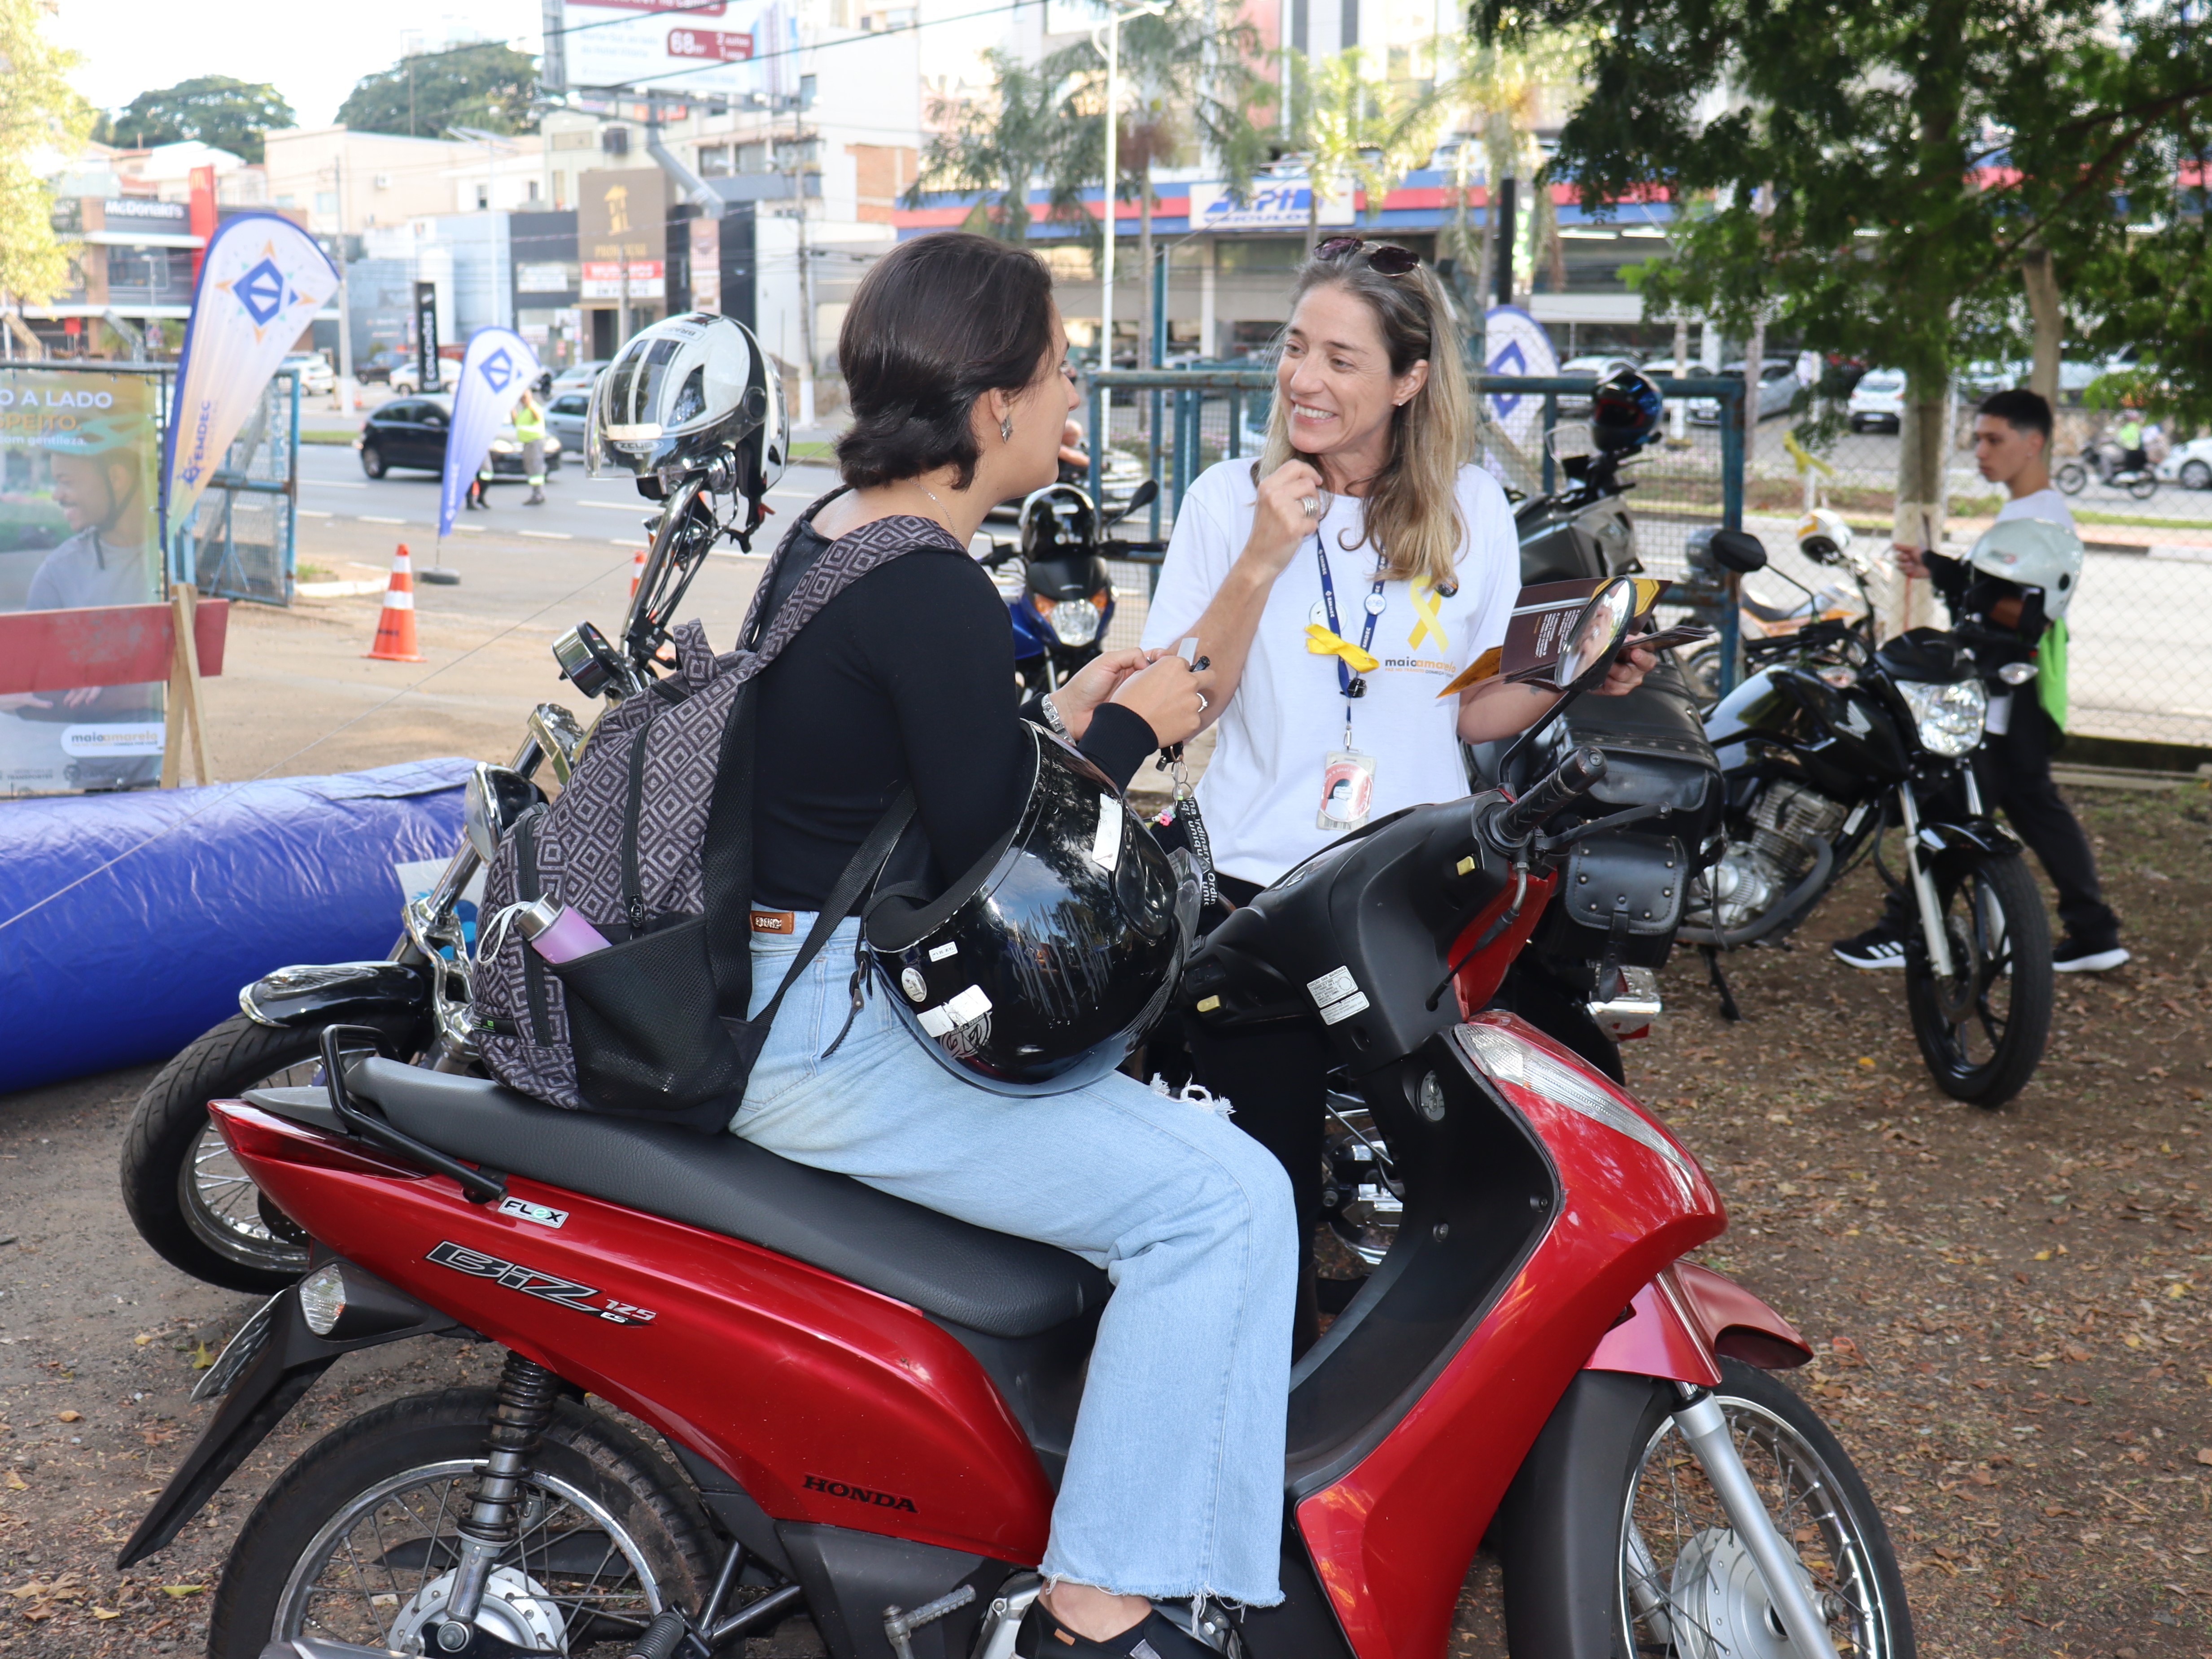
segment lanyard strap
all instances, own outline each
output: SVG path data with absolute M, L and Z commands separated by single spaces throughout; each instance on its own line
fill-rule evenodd
M 1315 531 L 1315 546 L 1329 631 L 1340 638 L 1343 637 L 1329 563 L 1320 531 Z M 1378 574 L 1372 586 L 1359 644 L 1362 652 L 1370 652 L 1382 608 L 1372 602 L 1384 592 L 1385 579 Z M 1349 702 L 1364 691 L 1364 680 L 1355 680 L 1346 663 L 1340 657 L 1335 659 L 1341 692 Z M 1347 729 L 1351 711 L 1346 706 Z

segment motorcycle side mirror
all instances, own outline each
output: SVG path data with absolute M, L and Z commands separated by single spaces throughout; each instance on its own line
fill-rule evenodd
M 1616 578 L 1603 586 L 1584 607 L 1570 630 L 1568 645 L 1561 653 L 1553 669 L 1553 686 L 1563 694 L 1588 690 L 1603 679 L 1626 639 L 1636 610 L 1636 586 L 1626 578 Z
M 2005 685 L 2015 687 L 2025 684 L 2036 678 L 2039 671 L 2039 664 L 2024 661 L 2019 661 L 2005 665 L 1997 671 L 1997 677 Z
M 488 863 L 495 860 L 501 837 L 528 809 L 544 799 L 542 792 L 511 768 L 480 762 L 471 773 L 465 792 L 465 827 L 471 846 Z
M 1765 549 L 1757 538 L 1744 532 L 1723 529 L 1714 532 L 1708 542 L 1708 548 L 1714 561 L 1726 569 L 1738 574 L 1751 574 L 1767 567 L 1768 560 Z
M 1125 504 L 1104 520 L 1103 527 L 1116 524 L 1139 510 L 1151 505 L 1159 494 L 1158 481 L 1148 477 L 1140 483 Z

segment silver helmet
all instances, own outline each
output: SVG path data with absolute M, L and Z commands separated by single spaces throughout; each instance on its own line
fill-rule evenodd
M 757 500 L 780 477 L 788 453 L 788 434 L 779 374 L 746 325 L 729 317 L 690 312 L 665 319 L 633 335 L 597 380 L 592 395 L 585 444 L 586 471 L 593 477 L 622 471 L 667 485 L 684 474 L 729 469 L 715 485 Z
M 2068 526 L 2045 520 L 2025 518 L 1998 520 L 1976 541 L 1966 557 L 1968 564 L 1984 574 L 2043 591 L 2045 615 L 2053 620 L 2064 618 L 2079 582 L 2084 562 L 2084 546 L 2077 533 Z

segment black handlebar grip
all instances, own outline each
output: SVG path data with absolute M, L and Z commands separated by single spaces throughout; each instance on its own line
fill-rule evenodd
M 1526 841 L 1543 822 L 1589 791 L 1607 775 L 1607 758 L 1603 750 L 1591 747 L 1577 750 L 1524 796 L 1500 812 L 1494 820 L 1495 834 L 1501 843 L 1517 844 Z

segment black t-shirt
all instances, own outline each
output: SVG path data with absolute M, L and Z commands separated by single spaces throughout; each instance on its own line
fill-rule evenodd
M 767 909 L 817 910 L 868 832 L 909 783 L 939 872 L 955 874 L 970 868 L 1011 826 L 1024 804 L 1025 738 L 1020 731 L 1009 615 L 988 574 L 969 556 L 927 546 L 905 554 L 853 582 L 803 628 L 760 678 L 754 903 Z M 1120 785 L 1158 745 L 1148 723 L 1123 707 L 1109 703 L 1096 710 L 1081 749 Z M 775 574 L 783 579 L 819 551 L 823 538 L 804 526 Z

